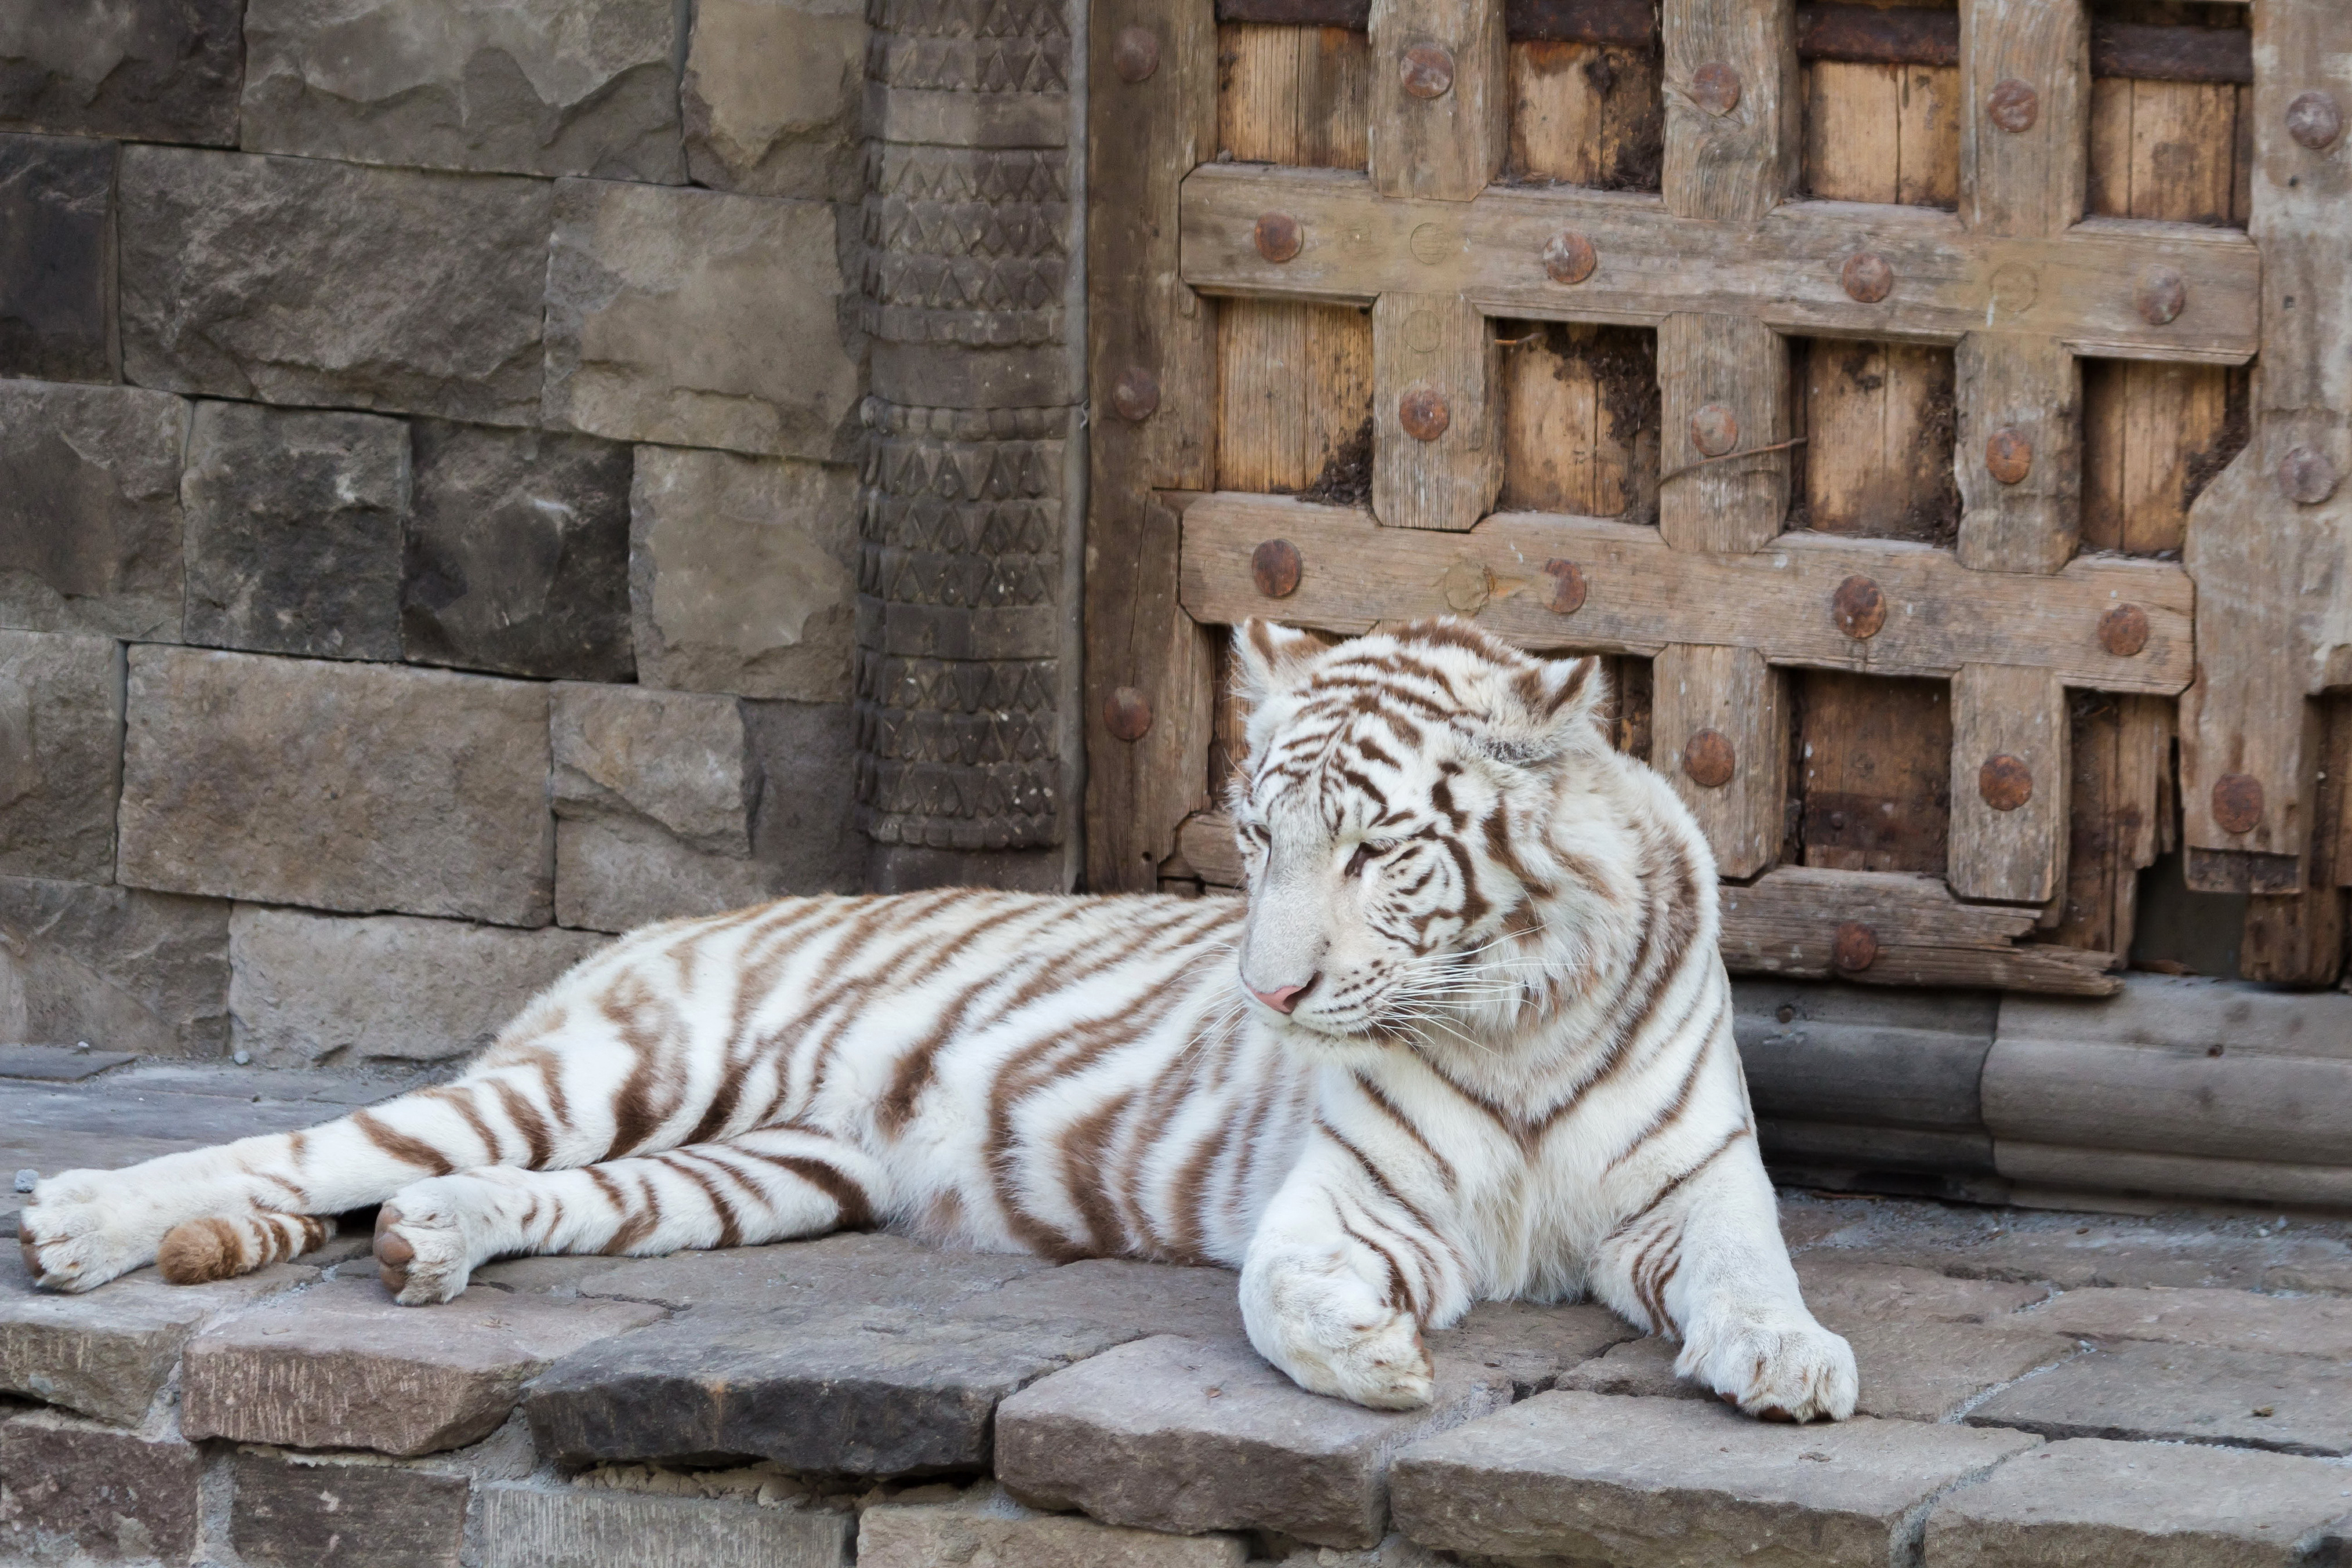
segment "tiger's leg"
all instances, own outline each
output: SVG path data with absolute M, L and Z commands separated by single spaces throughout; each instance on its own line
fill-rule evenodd
M 1620 1226 L 1597 1249 L 1591 1282 L 1595 1292 L 1626 1319 L 1684 1340 L 1675 1367 L 1750 1415 L 1771 1420 L 1842 1419 L 1852 1414 L 1857 1394 L 1856 1365 L 1847 1342 L 1819 1325 L 1805 1304 L 1779 1228 L 1777 1204 L 1749 1128 L 1735 1128 L 1646 1210 Z
M 1469 1281 L 1459 1254 L 1405 1205 L 1391 1181 L 1376 1177 L 1360 1157 L 1318 1127 L 1259 1223 L 1245 1257 L 1239 1291 L 1245 1326 L 1258 1352 L 1304 1387 L 1375 1408 L 1403 1409 L 1427 1405 L 1433 1394 L 1433 1367 L 1421 1333 L 1423 1322 L 1448 1323 L 1469 1306 Z
M 380 1209 L 374 1247 L 383 1282 L 406 1305 L 447 1301 L 464 1289 L 474 1268 L 491 1258 L 514 1254 L 602 1254 L 646 1255 L 780 1240 L 865 1226 L 887 1208 L 887 1173 L 877 1160 L 827 1134 L 794 1128 L 777 1128 L 560 1172 L 492 1167 L 431 1177 L 401 1187 Z

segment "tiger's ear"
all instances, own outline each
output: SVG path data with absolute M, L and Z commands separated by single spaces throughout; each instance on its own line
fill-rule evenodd
M 1508 714 L 1496 727 L 1496 752 L 1512 759 L 1532 761 L 1574 750 L 1607 746 L 1600 720 L 1607 696 L 1607 679 L 1597 655 L 1579 658 L 1538 660 L 1532 668 L 1525 669 L 1510 683 L 1519 711 Z
M 1265 619 L 1252 617 L 1234 628 L 1234 647 L 1238 675 L 1236 689 L 1247 705 L 1255 708 L 1286 686 L 1325 646 L 1315 637 Z

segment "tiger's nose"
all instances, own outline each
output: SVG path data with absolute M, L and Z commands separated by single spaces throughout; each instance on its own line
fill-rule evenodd
M 1261 992 L 1251 986 L 1251 993 L 1258 1000 L 1279 1013 L 1289 1016 L 1294 1010 L 1298 999 L 1310 990 L 1319 978 L 1319 973 L 1311 975 L 1303 983 L 1280 987 L 1270 992 Z

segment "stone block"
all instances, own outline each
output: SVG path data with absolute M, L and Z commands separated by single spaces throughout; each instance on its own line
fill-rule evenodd
M 410 661 L 541 678 L 622 682 L 634 675 L 628 588 L 630 447 L 587 437 L 421 421 L 413 426 L 415 471 L 403 604 L 404 654 Z
M 1047 1508 L 1076 1508 L 1108 1523 L 1185 1534 L 1223 1530 L 1267 1530 L 1333 1548 L 1373 1546 L 1387 1531 L 1389 1460 L 1409 1443 L 1494 1411 L 1509 1401 L 1509 1383 L 1486 1370 L 1441 1363 L 1435 1401 L 1424 1411 L 1379 1412 L 1304 1391 L 1244 1342 L 1155 1336 L 1109 1351 L 1007 1399 L 998 1413 L 996 1474 L 1021 1499 Z
M 556 918 L 562 925 L 597 932 L 625 932 L 665 920 L 716 914 L 767 901 L 782 891 L 774 868 L 755 860 L 694 849 L 646 822 L 631 819 L 564 820 L 557 824 Z
M 1416 1445 L 1399 1458 L 1391 1480 L 1397 1521 L 1409 1539 L 1442 1550 L 1510 1558 L 1556 1557 L 1626 1568 L 1716 1568 L 1727 1563 L 1807 1564 L 1807 1568 L 1873 1568 L 1914 1560 L 1923 1503 L 2035 1445 L 2026 1434 L 1859 1417 L 1841 1424 L 1798 1426 L 1755 1422 L 1711 1400 L 1630 1399 L 1565 1391 L 1550 1393 Z
M 123 152 L 119 197 L 123 374 L 142 385 L 264 402 L 419 413 L 492 424 L 537 424 L 541 379 L 541 326 L 552 194 L 543 180 L 373 168 L 317 160 L 135 145 Z
M 1129 1338 L 1172 1334 L 1204 1340 L 1241 1339 L 1245 1332 L 1239 1308 L 1237 1274 L 1224 1268 L 1183 1267 L 1124 1259 L 1083 1259 L 1009 1279 L 974 1305 L 993 1316 L 1083 1324 Z
M 361 8 L 333 0 L 251 0 L 245 21 L 247 55 L 240 143 L 246 150 L 431 168 L 671 182 L 683 180 L 676 66 L 683 15 L 665 0 L 394 0 Z
M 1641 1331 L 1597 1303 L 1549 1306 L 1523 1301 L 1478 1302 L 1454 1329 L 1429 1331 L 1424 1340 L 1432 1352 L 1507 1376 L 1517 1399 L 1553 1387 L 1568 1371 L 1622 1342 L 1638 1339 Z
M 535 684 L 411 668 L 290 660 L 190 649 L 138 647 L 131 653 L 120 876 L 131 885 L 332 910 L 455 916 L 512 925 L 544 924 L 551 911 L 551 819 L 547 807 L 547 689 Z
M 80 1049 L 76 1047 L 0 1045 L 0 1078 L 53 1082 L 79 1082 L 138 1059 L 131 1053 Z
M 462 1447 L 495 1430 L 511 1414 L 524 1383 L 582 1346 L 656 1321 L 667 1314 L 652 1305 L 611 1301 L 562 1301 L 474 1287 L 441 1308 L 402 1308 L 374 1279 L 332 1280 L 288 1301 L 270 1304 L 199 1333 L 188 1346 L 183 1376 L 181 1426 L 185 1436 L 309 1448 L 362 1448 L 406 1458 Z
M 2003 1390 L 1968 1415 L 1971 1424 L 2018 1427 L 2053 1436 L 2216 1443 L 2322 1456 L 2352 1455 L 2352 1365 L 2340 1359 L 2222 1350 L 2147 1342 L 2126 1342 L 2075 1358 L 2050 1373 Z
M 1025 1277 L 1060 1274 L 1052 1263 L 1033 1256 L 939 1249 L 885 1233 L 844 1232 L 807 1240 L 645 1258 L 609 1257 L 536 1257 L 497 1262 L 476 1271 L 475 1281 L 506 1289 L 652 1301 L 672 1309 L 753 1304 L 782 1320 L 797 1314 L 820 1317 L 884 1307 L 941 1310 Z
M 2129 1563 L 2135 1568 L 2311 1568 L 2337 1560 L 2311 1549 L 2331 1522 L 2352 1512 L 2352 1476 L 2343 1467 L 2308 1458 L 2222 1449 L 2078 1440 L 2055 1443 L 2005 1464 L 1980 1483 L 1958 1489 L 1937 1503 L 1926 1524 L 1927 1568 L 2073 1568 L 2078 1564 Z
M 231 1543 L 247 1565 L 282 1564 L 287 1568 L 460 1568 L 469 1484 L 461 1477 L 380 1465 L 308 1462 L 239 1452 L 233 1460 L 235 1490 L 228 1528 Z
M 0 124 L 155 141 L 228 145 L 236 139 L 238 89 L 243 62 L 240 32 L 243 0 L 134 0 L 96 7 L 60 5 L 49 0 L 9 0 L 0 6 Z
M 683 88 L 687 159 L 695 182 L 715 188 L 764 195 L 845 201 L 862 196 L 859 144 L 866 33 L 863 7 L 854 0 L 705 0 L 697 6 Z
M 403 537 L 409 504 L 409 442 L 404 422 L 370 415 L 279 410 L 249 404 L 206 402 L 195 405 L 183 488 L 187 577 L 184 641 L 201 646 L 320 658 L 396 661 L 401 657 L 400 612 Z
M 1994 1322 L 2049 1298 L 2051 1291 L 2038 1283 L 1951 1277 L 1928 1268 L 1843 1257 L 1834 1253 L 1815 1253 L 1794 1259 L 1805 1301 L 1821 1322 L 1841 1334 L 1875 1323 L 1921 1320 L 1951 1322 Z
M 17 1040 L 89 1041 L 97 1047 L 162 1057 L 219 1057 L 228 1051 L 229 905 L 225 901 L 58 880 L 0 877 L 0 1033 Z
M 191 1443 L 114 1430 L 51 1412 L 33 1412 L 0 1422 L 0 1552 L 14 1561 L 35 1561 L 37 1551 L 69 1546 L 77 1560 L 186 1562 L 196 1542 L 202 1457 Z
M 83 629 L 132 638 L 176 640 L 180 633 L 184 576 L 180 488 L 187 408 L 182 398 L 134 387 L 86 387 L 0 379 L 0 426 L 10 437 L 0 445 L 0 625 L 36 630 Z
M 885 1505 L 866 1509 L 859 1519 L 857 1562 L 861 1568 L 947 1568 L 950 1565 L 1020 1564 L 1020 1568 L 1241 1568 L 1248 1555 L 1245 1542 L 1232 1534 L 1177 1535 L 1107 1525 L 1085 1519 L 1040 1515 L 1016 1508 L 977 1508 L 960 1504 Z
M 724 453 L 640 447 L 632 498 L 631 595 L 640 680 L 648 686 L 814 702 L 839 702 L 849 697 L 856 556 L 856 481 L 850 468 L 805 463 L 755 461 Z
M 695 1568 L 840 1568 L 856 1522 L 847 1513 L 726 1500 L 573 1488 L 556 1489 L 498 1482 L 480 1490 L 485 1568 L 620 1568 L 624 1564 L 693 1564 Z
M 2158 1289 L 2069 1291 L 2032 1313 L 2029 1321 L 2050 1331 L 2100 1341 L 2151 1341 L 2237 1351 L 2282 1352 L 2352 1361 L 2352 1301 L 2318 1297 L 2281 1298 L 2238 1290 Z
M 0 631 L 0 874 L 107 882 L 112 879 L 114 855 L 113 800 L 119 787 L 123 664 L 112 638 L 72 634 Z
M 67 382 L 108 382 L 113 380 L 114 351 L 110 205 L 116 154 L 113 142 L 0 134 L 0 374 Z
M 842 309 L 851 287 L 840 265 L 835 208 L 822 203 L 770 199 L 673 187 L 575 179 L 557 185 L 554 236 L 546 272 L 547 335 L 545 417 L 549 425 L 622 439 L 720 448 L 766 456 L 842 460 L 854 454 L 862 384 L 859 355 L 845 341 Z
M 595 934 L 551 929 L 523 931 L 404 916 L 340 917 L 287 909 L 238 906 L 232 916 L 230 1006 L 234 1045 L 260 1065 L 294 1067 L 445 1061 L 470 1056 L 487 1045 L 531 997 L 605 943 Z
M 754 858 L 776 868 L 782 890 L 800 894 L 866 891 L 863 879 L 867 841 L 856 826 L 855 782 L 857 755 L 855 714 L 849 702 L 746 701 L 743 706 L 750 745 L 760 764 L 761 792 L 752 831 Z
M 614 816 L 643 819 L 692 847 L 748 858 L 751 849 L 751 816 L 757 791 L 740 702 L 723 696 L 654 689 L 565 684 L 553 689 L 551 709 L 555 803 L 560 816 Z

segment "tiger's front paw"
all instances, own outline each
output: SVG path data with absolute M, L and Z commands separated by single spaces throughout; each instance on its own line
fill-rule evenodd
M 164 1227 L 115 1173 L 75 1170 L 39 1182 L 20 1214 L 18 1240 L 25 1268 L 37 1286 L 72 1294 L 86 1291 L 152 1261 Z
M 418 1181 L 403 1189 L 378 1210 L 373 1250 L 383 1283 L 403 1305 L 433 1305 L 453 1300 L 467 1287 L 472 1268 L 491 1255 L 487 1235 L 494 1219 L 495 1194 L 484 1190 L 488 1184 L 462 1174 Z
M 1286 1368 L 1303 1386 L 1376 1409 L 1401 1410 L 1423 1408 L 1433 1402 L 1434 1378 L 1433 1364 L 1415 1319 L 1411 1313 L 1386 1309 L 1382 1316 L 1358 1328 L 1340 1343 L 1311 1345 L 1296 1368 Z
M 1433 1399 L 1434 1367 L 1413 1313 L 1391 1306 L 1344 1266 L 1244 1281 L 1244 1315 L 1252 1341 L 1268 1360 L 1305 1388 L 1378 1409 L 1405 1410 L 1424 1407 Z
M 1708 1334 L 1694 1332 L 1676 1360 L 1677 1373 L 1693 1377 L 1748 1415 L 1767 1421 L 1842 1420 L 1853 1415 L 1858 1394 L 1858 1373 L 1848 1342 L 1807 1318 L 1772 1322 L 1736 1324 Z

